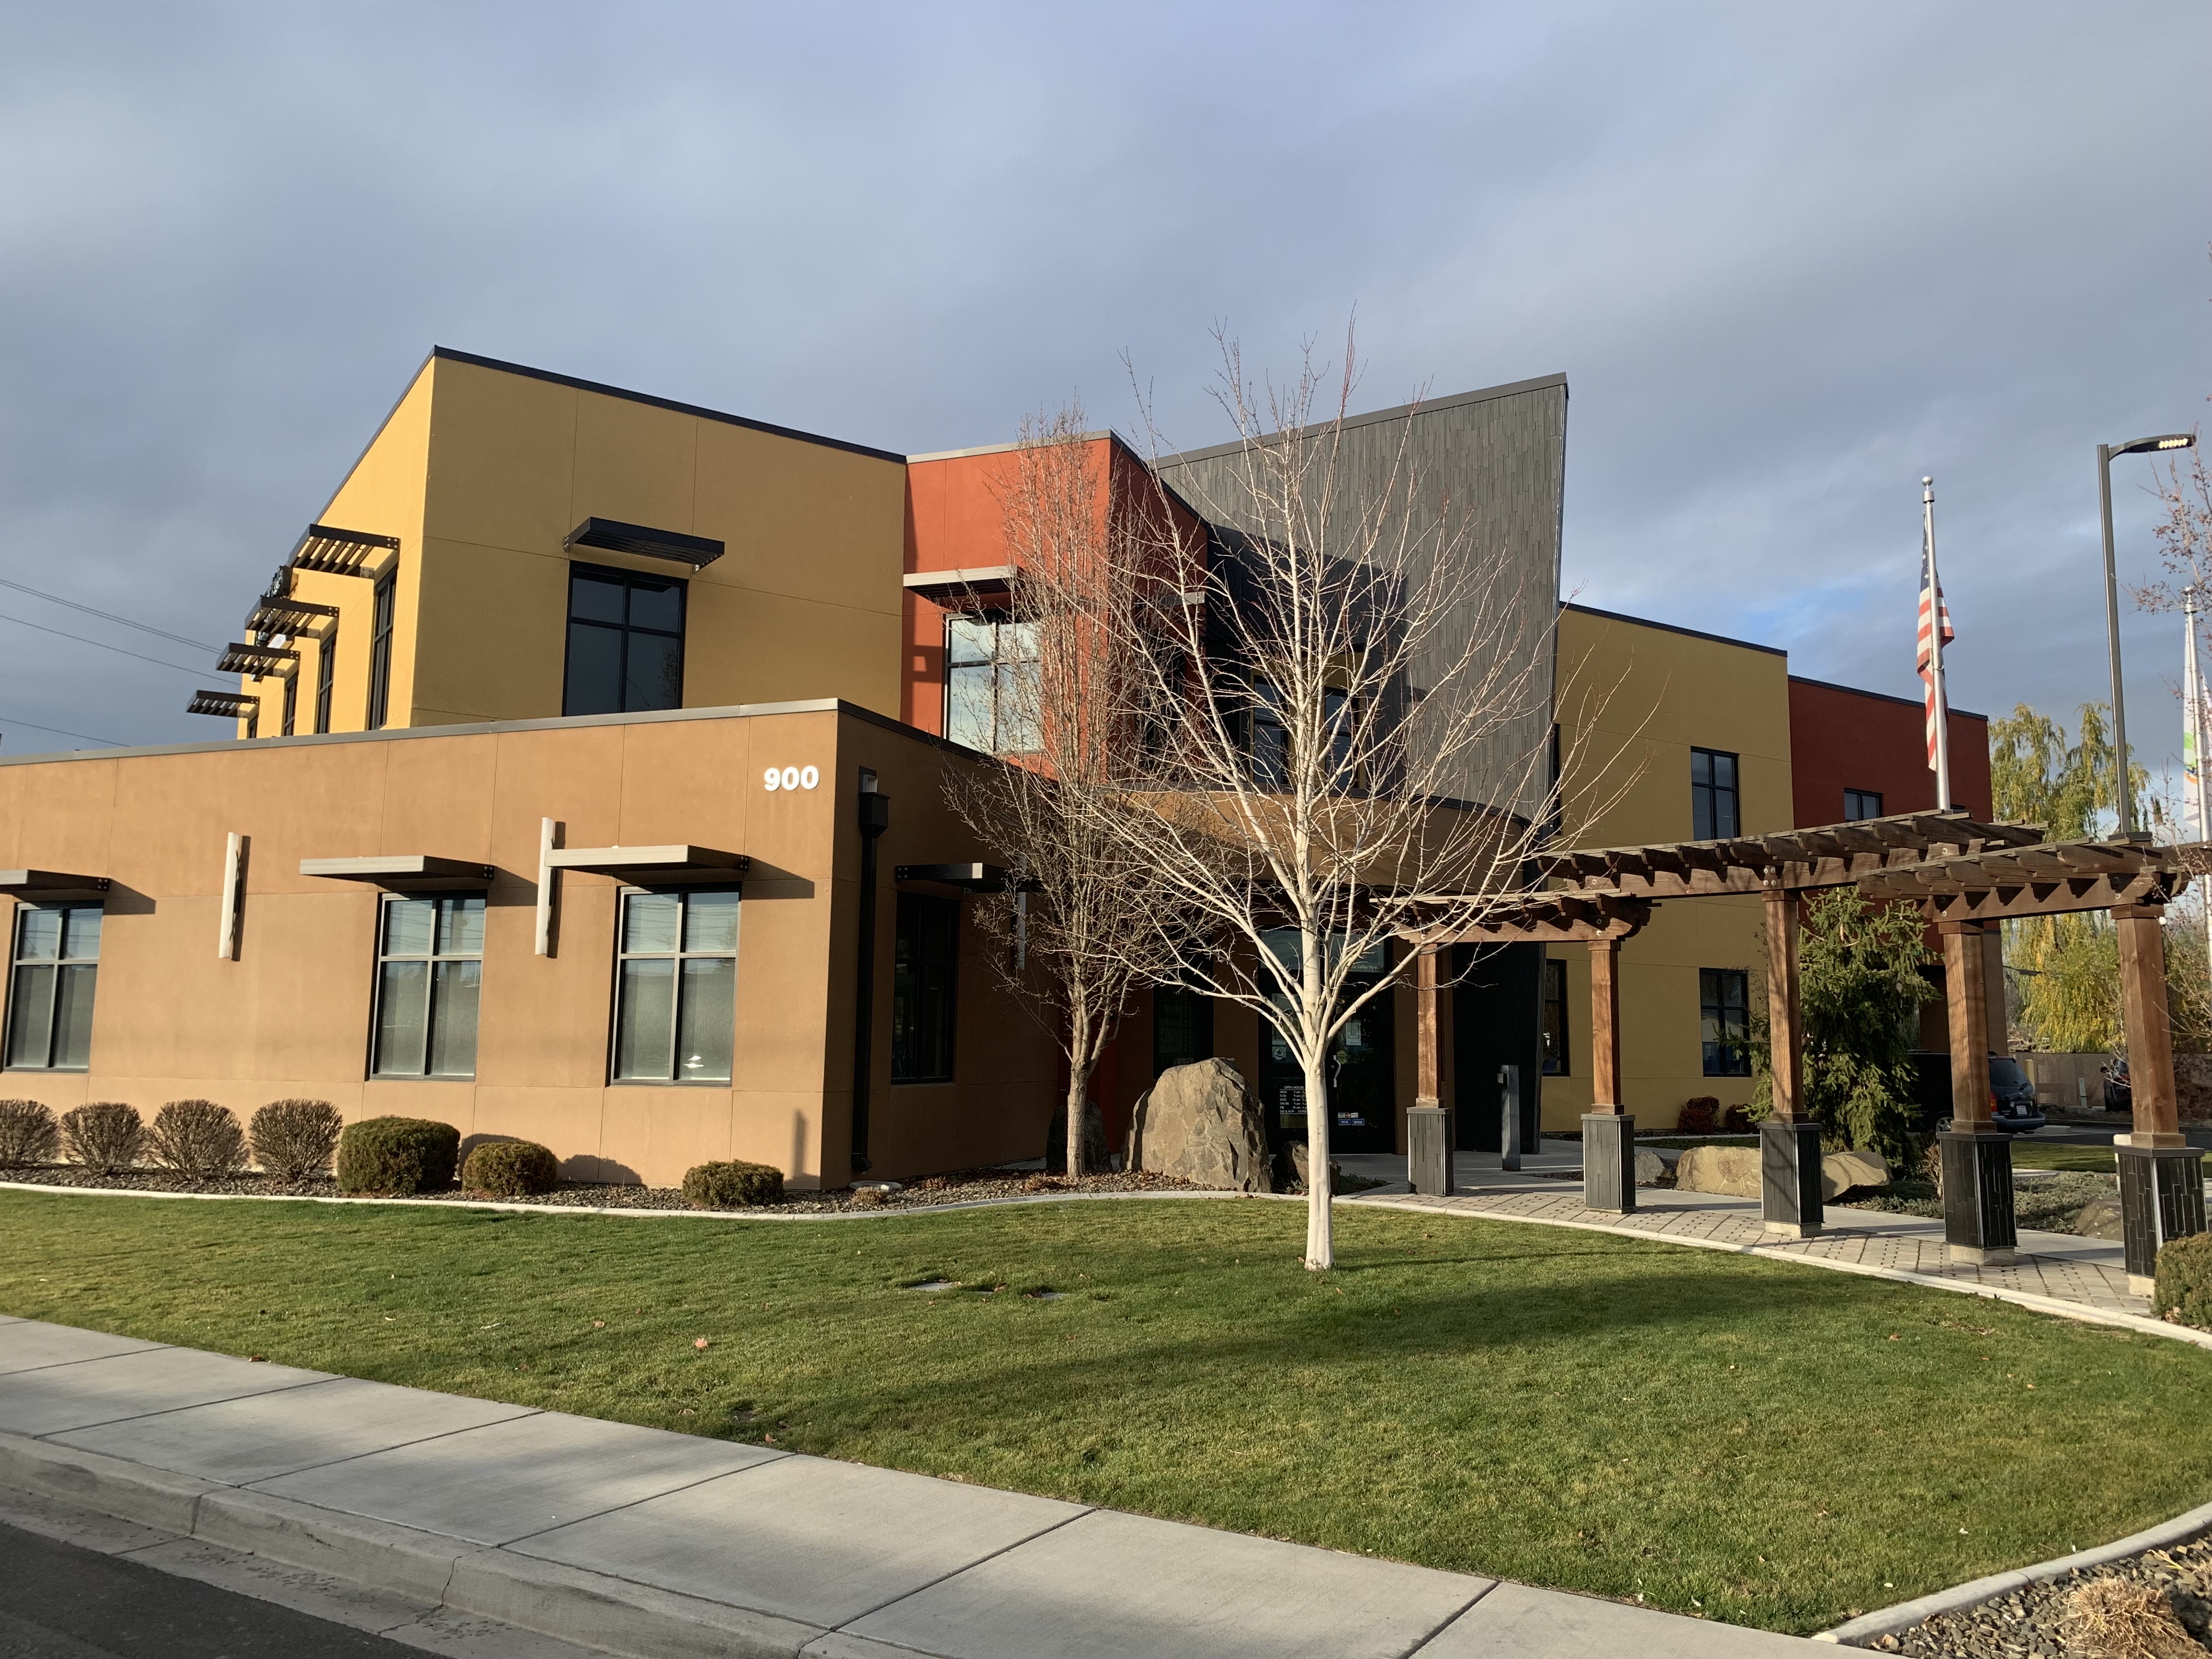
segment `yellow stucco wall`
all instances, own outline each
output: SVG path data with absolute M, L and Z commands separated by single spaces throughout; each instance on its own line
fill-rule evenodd
M 1781 653 L 1568 607 L 1560 617 L 1559 717 L 1567 769 L 1565 838 L 1569 845 L 1601 848 L 1692 839 L 1691 749 L 1694 746 L 1737 754 L 1742 832 L 1767 833 L 1792 827 L 1787 659 Z M 1702 1065 L 1698 969 L 1748 969 L 1753 1002 L 1760 996 L 1760 904 L 1755 897 L 1711 897 L 1658 906 L 1650 926 L 1622 947 L 1620 982 L 1622 1103 L 1644 1127 L 1670 1127 L 1687 1098 L 1712 1095 L 1725 1107 L 1749 1101 L 1749 1079 L 1705 1076 Z M 1584 946 L 1553 946 L 1550 956 L 1567 963 L 1569 1074 L 1543 1080 L 1546 1127 L 1571 1129 L 1591 1103 L 1589 957 Z

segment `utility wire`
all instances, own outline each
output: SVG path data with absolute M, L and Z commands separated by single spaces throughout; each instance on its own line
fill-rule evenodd
M 38 590 L 9 579 L 0 578 L 1 586 L 66 607 L 200 650 L 213 653 L 220 648 L 69 599 Z
M 10 622 L 70 640 L 87 644 L 198 678 L 204 675 L 208 671 L 180 665 L 154 659 L 94 640 L 57 629 L 5 613 L 0 613 L 0 621 Z
M 32 729 L 47 731 L 57 734 L 79 738 L 108 746 L 131 746 L 116 741 L 60 728 L 56 728 L 0 714 L 0 727 L 13 726 L 28 726 Z

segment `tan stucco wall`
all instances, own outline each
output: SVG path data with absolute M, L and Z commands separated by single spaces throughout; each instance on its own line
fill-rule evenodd
M 333 1100 L 349 1119 L 398 1112 L 547 1143 L 574 1176 L 673 1183 L 691 1163 L 737 1156 L 778 1164 L 800 1186 L 846 1181 L 859 839 L 853 827 L 856 768 L 874 765 L 896 798 L 893 827 L 882 839 L 873 1119 L 876 1173 L 895 1177 L 1040 1153 L 1053 1070 L 1051 1044 L 1007 1004 L 970 929 L 963 940 L 956 1086 L 893 1089 L 889 1069 L 895 866 L 981 856 L 942 804 L 941 767 L 966 763 L 919 738 L 843 712 L 676 719 L 647 716 L 484 732 L 410 732 L 0 766 L 0 864 L 110 877 L 89 1073 L 9 1072 L 4 1087 L 61 1110 L 92 1099 L 126 1100 L 149 1116 L 167 1099 L 206 1096 L 246 1116 L 272 1097 L 302 1094 Z M 533 955 L 538 838 L 542 817 L 563 821 L 568 847 L 687 842 L 751 854 L 740 926 L 734 1087 L 609 1084 L 617 882 L 603 876 L 563 875 L 556 956 Z M 377 895 L 362 884 L 299 876 L 301 858 L 417 852 L 492 865 L 476 1080 L 413 1082 L 367 1079 Z M 251 837 L 239 959 L 218 960 L 216 949 L 225 837 L 235 830 Z M 813 792 L 766 792 L 760 775 L 769 762 L 820 767 L 823 784 Z
M 1754 835 L 1792 828 L 1787 659 L 1779 653 L 1568 608 L 1560 617 L 1559 714 L 1568 763 L 1565 840 L 1570 846 L 1607 847 L 1691 840 L 1690 749 L 1693 746 L 1737 753 L 1743 832 Z M 1748 1102 L 1750 1079 L 1703 1075 L 1698 969 L 1748 969 L 1754 1006 L 1762 994 L 1759 901 L 1718 896 L 1658 906 L 1650 926 L 1621 949 L 1621 1101 L 1646 1128 L 1672 1126 L 1685 1100 L 1710 1094 L 1726 1106 Z M 1547 1128 L 1571 1128 L 1590 1103 L 1589 964 L 1586 948 L 1552 946 L 1550 956 L 1567 961 L 1570 1075 L 1544 1079 L 1544 1119 Z

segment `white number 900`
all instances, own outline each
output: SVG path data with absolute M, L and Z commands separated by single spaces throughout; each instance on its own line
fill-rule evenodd
M 811 791 L 818 786 L 819 774 L 817 767 L 810 765 L 804 768 L 788 767 L 766 769 L 763 775 L 764 786 L 768 791 L 806 789 Z

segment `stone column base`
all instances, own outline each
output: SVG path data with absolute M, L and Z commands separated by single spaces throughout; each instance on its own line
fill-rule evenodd
M 1416 1195 L 1451 1196 L 1455 1190 L 1453 1164 L 1454 1109 L 1431 1104 L 1411 1107 L 1407 1115 L 1409 1183 Z
M 1760 1124 L 1763 1216 L 1766 1232 L 1797 1238 L 1811 1238 L 1820 1235 L 1824 1220 L 1820 1136 L 1816 1122 L 1768 1119 Z
M 1938 1138 L 1942 1178 L 1946 1242 L 1954 1260 L 1992 1264 L 2011 1261 L 2017 1239 L 2009 1136 L 2001 1130 L 1984 1125 L 1942 1132 Z
M 1591 1114 L 1582 1116 L 1586 1208 L 1623 1215 L 1633 1212 L 1636 1206 L 1634 1122 L 1632 1114 Z
M 2126 1265 L 2132 1289 L 2140 1282 L 2139 1294 L 2149 1294 L 2154 1285 L 2157 1250 L 2166 1241 L 2207 1231 L 2201 1149 L 2188 1147 L 2143 1147 L 2116 1142 Z
M 1947 1243 L 1947 1255 L 1950 1261 L 1966 1265 L 1999 1267 L 2014 1265 L 2016 1251 L 2011 1247 L 1996 1247 L 1979 1248 L 1966 1245 Z

